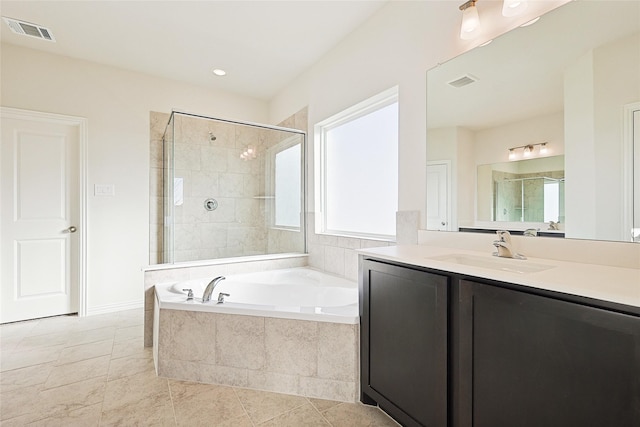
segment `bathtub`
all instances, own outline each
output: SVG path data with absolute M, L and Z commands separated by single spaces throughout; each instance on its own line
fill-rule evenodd
M 294 268 L 246 274 L 230 275 L 215 288 L 210 302 L 201 303 L 203 290 L 214 277 L 155 285 L 155 303 L 153 317 L 153 355 L 157 375 L 176 379 L 257 389 L 317 398 L 353 402 L 358 400 L 358 357 L 359 337 L 358 292 L 356 283 L 307 268 Z M 230 294 L 221 305 L 216 303 L 219 292 Z M 187 292 L 182 289 L 192 289 L 195 299 L 187 302 Z
M 202 295 L 205 288 L 214 277 L 172 283 L 158 284 L 155 288 L 158 302 L 161 308 L 179 310 L 209 312 L 255 316 L 277 317 L 281 318 L 352 324 L 359 323 L 357 283 L 308 268 L 292 268 L 254 273 L 231 275 L 217 285 L 212 295 L 210 302 L 202 303 Z M 218 293 L 227 293 L 223 304 L 217 304 Z M 187 301 L 187 292 L 183 289 L 192 289 L 194 296 L 194 300 Z

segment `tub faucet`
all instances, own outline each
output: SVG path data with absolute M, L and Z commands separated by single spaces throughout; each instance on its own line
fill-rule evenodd
M 509 232 L 505 230 L 498 230 L 496 232 L 498 236 L 498 240 L 494 241 L 493 244 L 498 251 L 493 253 L 494 256 L 509 258 L 520 259 L 524 260 L 526 257 L 514 251 L 512 245 L 511 240 L 511 236 Z
M 204 303 L 209 302 L 213 293 L 214 289 L 220 281 L 225 280 L 225 276 L 220 276 L 215 278 L 207 285 L 207 286 L 204 291 L 202 299 L 203 304 Z

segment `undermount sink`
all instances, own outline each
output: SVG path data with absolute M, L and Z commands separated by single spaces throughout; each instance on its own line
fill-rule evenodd
M 505 258 L 493 258 L 463 254 L 450 254 L 428 258 L 436 261 L 440 261 L 476 267 L 525 274 L 539 272 L 553 268 L 554 266 L 542 264 L 532 263 L 525 260 L 521 260 Z

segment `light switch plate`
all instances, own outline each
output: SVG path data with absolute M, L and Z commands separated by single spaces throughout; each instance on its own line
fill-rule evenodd
M 115 194 L 115 186 L 112 184 L 95 184 L 94 187 L 94 195 L 97 196 L 114 196 Z

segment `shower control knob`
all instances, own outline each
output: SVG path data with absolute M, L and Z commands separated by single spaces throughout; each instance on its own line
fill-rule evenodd
M 210 199 L 206 199 L 204 203 L 205 210 L 210 211 L 217 209 L 218 205 L 218 201 L 212 198 L 208 198 Z

